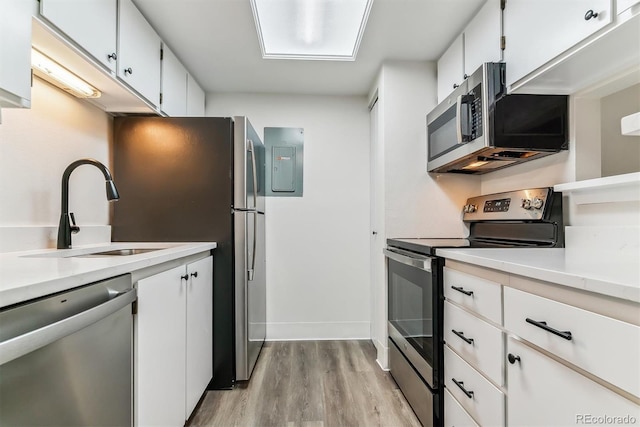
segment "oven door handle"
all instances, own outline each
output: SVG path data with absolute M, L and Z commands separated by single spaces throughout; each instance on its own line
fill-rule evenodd
M 390 249 L 383 249 L 384 255 L 390 259 L 410 266 L 415 267 L 428 272 L 431 272 L 431 257 L 416 255 L 418 254 L 412 254 L 400 253 L 394 250 Z

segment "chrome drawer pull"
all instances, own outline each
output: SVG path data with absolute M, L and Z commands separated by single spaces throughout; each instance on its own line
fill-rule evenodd
M 459 332 L 453 329 L 452 328 L 452 332 L 457 336 L 467 343 L 473 345 L 474 341 L 474 339 L 465 337 L 464 334 L 464 332 Z
M 560 331 L 553 328 L 547 325 L 546 321 L 536 321 L 526 317 L 526 322 L 533 325 L 545 330 L 551 333 L 567 340 L 572 340 L 572 333 L 569 331 Z
M 473 398 L 474 392 L 472 391 L 466 390 L 466 388 L 464 386 L 464 382 L 460 381 L 458 381 L 454 378 L 452 378 L 452 380 L 465 394 L 469 399 Z
M 472 296 L 473 295 L 473 291 L 468 291 L 461 287 L 451 286 L 451 288 L 455 290 L 468 296 Z

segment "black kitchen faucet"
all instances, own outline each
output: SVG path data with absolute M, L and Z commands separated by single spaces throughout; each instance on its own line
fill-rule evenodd
M 74 214 L 69 212 L 69 179 L 72 172 L 79 166 L 85 164 L 89 164 L 98 168 L 103 174 L 106 180 L 106 196 L 109 201 L 118 200 L 119 196 L 118 192 L 112 178 L 110 171 L 100 162 L 94 159 L 86 158 L 72 162 L 65 170 L 62 179 L 62 185 L 61 214 L 58 231 L 57 244 L 57 249 L 67 249 L 71 248 L 71 233 L 77 233 L 80 229 L 76 224 Z

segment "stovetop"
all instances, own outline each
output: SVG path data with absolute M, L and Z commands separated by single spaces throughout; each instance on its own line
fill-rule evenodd
M 498 193 L 469 198 L 463 208 L 463 220 L 469 227 L 469 238 L 393 238 L 387 240 L 387 246 L 427 255 L 435 255 L 437 248 L 498 248 L 539 247 L 564 247 L 564 240 L 562 210 L 562 198 L 550 188 L 535 188 L 529 189 Z
M 387 245 L 391 247 L 395 247 L 427 255 L 435 255 L 435 250 L 438 248 L 465 248 L 472 247 L 472 243 L 469 239 L 459 238 L 450 239 L 444 238 L 412 238 L 408 239 L 387 239 Z

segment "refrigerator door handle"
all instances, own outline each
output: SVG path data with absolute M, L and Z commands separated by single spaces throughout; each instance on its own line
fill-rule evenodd
M 255 153 L 253 141 L 250 138 L 248 141 L 249 147 L 249 151 L 251 154 L 252 163 L 253 185 L 253 197 L 254 201 L 253 205 L 257 210 L 257 171 Z M 257 213 L 254 213 L 254 228 L 253 239 L 251 263 L 251 267 L 248 271 L 248 280 L 253 281 L 254 277 L 255 263 L 256 259 L 257 239 Z
M 248 281 L 254 281 L 254 275 L 256 260 L 257 243 L 258 219 L 258 212 L 253 212 L 254 221 L 253 246 L 252 250 L 253 250 L 252 260 L 251 263 L 251 267 L 248 271 Z
M 257 190 L 258 192 L 257 186 L 258 182 L 257 181 L 257 170 L 255 154 L 254 146 L 253 141 L 249 139 L 248 141 L 249 145 L 248 150 L 251 153 L 253 182 L 253 205 L 254 209 L 257 209 Z

